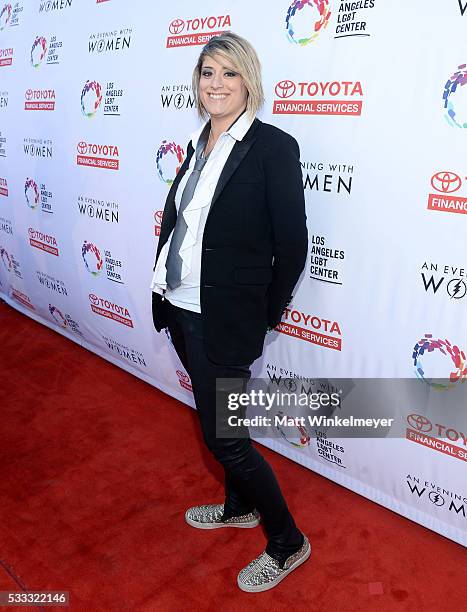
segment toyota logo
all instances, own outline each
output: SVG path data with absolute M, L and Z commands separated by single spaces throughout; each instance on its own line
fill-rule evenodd
M 80 141 L 77 145 L 77 149 L 80 154 L 82 154 L 86 153 L 87 149 L 87 143 L 83 141 Z
M 183 20 L 179 19 L 175 19 L 170 23 L 169 28 L 169 32 L 174 35 L 178 34 L 184 29 L 185 23 Z
M 177 370 L 176 373 L 180 380 L 184 382 L 189 382 L 190 380 L 189 376 L 185 373 L 179 370 Z
M 99 298 L 94 294 L 89 294 L 89 298 L 92 303 L 94 304 L 98 304 L 99 300 Z
M 28 89 L 25 94 L 26 100 L 31 100 L 33 95 L 33 93 L 32 89 Z
M 456 174 L 452 172 L 446 171 L 441 171 L 434 174 L 431 180 L 431 184 L 435 190 L 444 193 L 451 193 L 457 191 L 460 187 L 462 183 L 461 178 Z
M 421 415 L 416 414 L 412 414 L 407 416 L 407 421 L 411 427 L 421 432 L 427 433 L 431 431 L 433 426 L 430 420 L 426 417 Z
M 295 83 L 289 80 L 284 80 L 277 83 L 275 88 L 275 92 L 278 97 L 282 98 L 286 98 L 290 97 L 295 93 L 296 89 Z

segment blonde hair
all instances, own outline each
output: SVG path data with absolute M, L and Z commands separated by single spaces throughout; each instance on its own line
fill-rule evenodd
M 261 76 L 261 65 L 255 50 L 251 44 L 244 38 L 232 32 L 228 31 L 218 36 L 213 37 L 203 48 L 193 71 L 192 86 L 195 104 L 200 118 L 205 120 L 209 115 L 201 101 L 198 93 L 202 65 L 205 58 L 218 54 L 226 58 L 242 78 L 248 92 L 246 112 L 253 118 L 264 104 L 264 95 Z

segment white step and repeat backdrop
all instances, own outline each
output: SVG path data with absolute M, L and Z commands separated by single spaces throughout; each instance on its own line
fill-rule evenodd
M 382 379 L 399 378 L 419 384 L 426 402 L 397 398 L 399 437 L 333 438 L 332 430 L 301 427 L 295 439 L 284 433 L 263 443 L 313 470 L 464 545 L 467 541 L 467 428 L 459 426 L 456 414 L 464 410 L 459 389 L 466 376 L 465 355 L 467 344 L 465 231 L 467 227 L 467 2 L 463 0 L 359 0 L 273 0 L 266 5 L 220 0 L 157 2 L 113 0 L 0 0 L 0 296 L 11 306 L 192 406 L 190 379 L 178 361 L 167 336 L 152 330 L 150 284 L 165 195 L 186 153 L 188 135 L 198 126 L 190 84 L 192 69 L 202 45 L 214 34 L 230 29 L 250 39 L 261 57 L 267 102 L 260 118 L 294 134 L 300 145 L 310 238 L 309 262 L 278 330 L 268 337 L 264 356 L 254 364 L 254 373 L 279 388 L 286 379 L 313 390 L 317 377 L 352 378 L 356 389 L 362 378 L 381 378 L 378 396 L 365 398 L 368 414 L 382 413 L 394 403 L 394 386 L 385 388 Z M 446 413 L 431 418 L 427 399 L 437 394 L 446 402 Z M 429 381 L 435 375 L 451 380 L 441 387 Z

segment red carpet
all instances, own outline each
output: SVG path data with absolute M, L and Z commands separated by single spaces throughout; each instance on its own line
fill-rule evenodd
M 276 471 L 296 520 L 312 541 L 313 550 L 311 559 L 273 590 L 260 594 L 242 593 L 235 584 L 238 571 L 265 548 L 263 529 L 198 531 L 183 522 L 187 506 L 222 499 L 221 470 L 201 445 L 195 411 L 0 302 L 1 406 L 0 447 L 0 590 L 68 590 L 73 611 L 165 611 L 316 610 L 437 611 L 465 608 L 467 555 L 462 547 L 363 498 L 262 447 Z M 39 608 L 10 606 L 9 610 L 31 610 Z

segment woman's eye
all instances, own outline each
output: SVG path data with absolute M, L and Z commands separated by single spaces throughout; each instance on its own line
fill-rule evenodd
M 237 73 L 230 71 L 225 73 L 227 77 L 228 76 L 230 77 L 234 77 L 238 74 Z
M 209 77 L 213 74 L 209 71 L 203 71 L 202 74 L 203 77 Z

